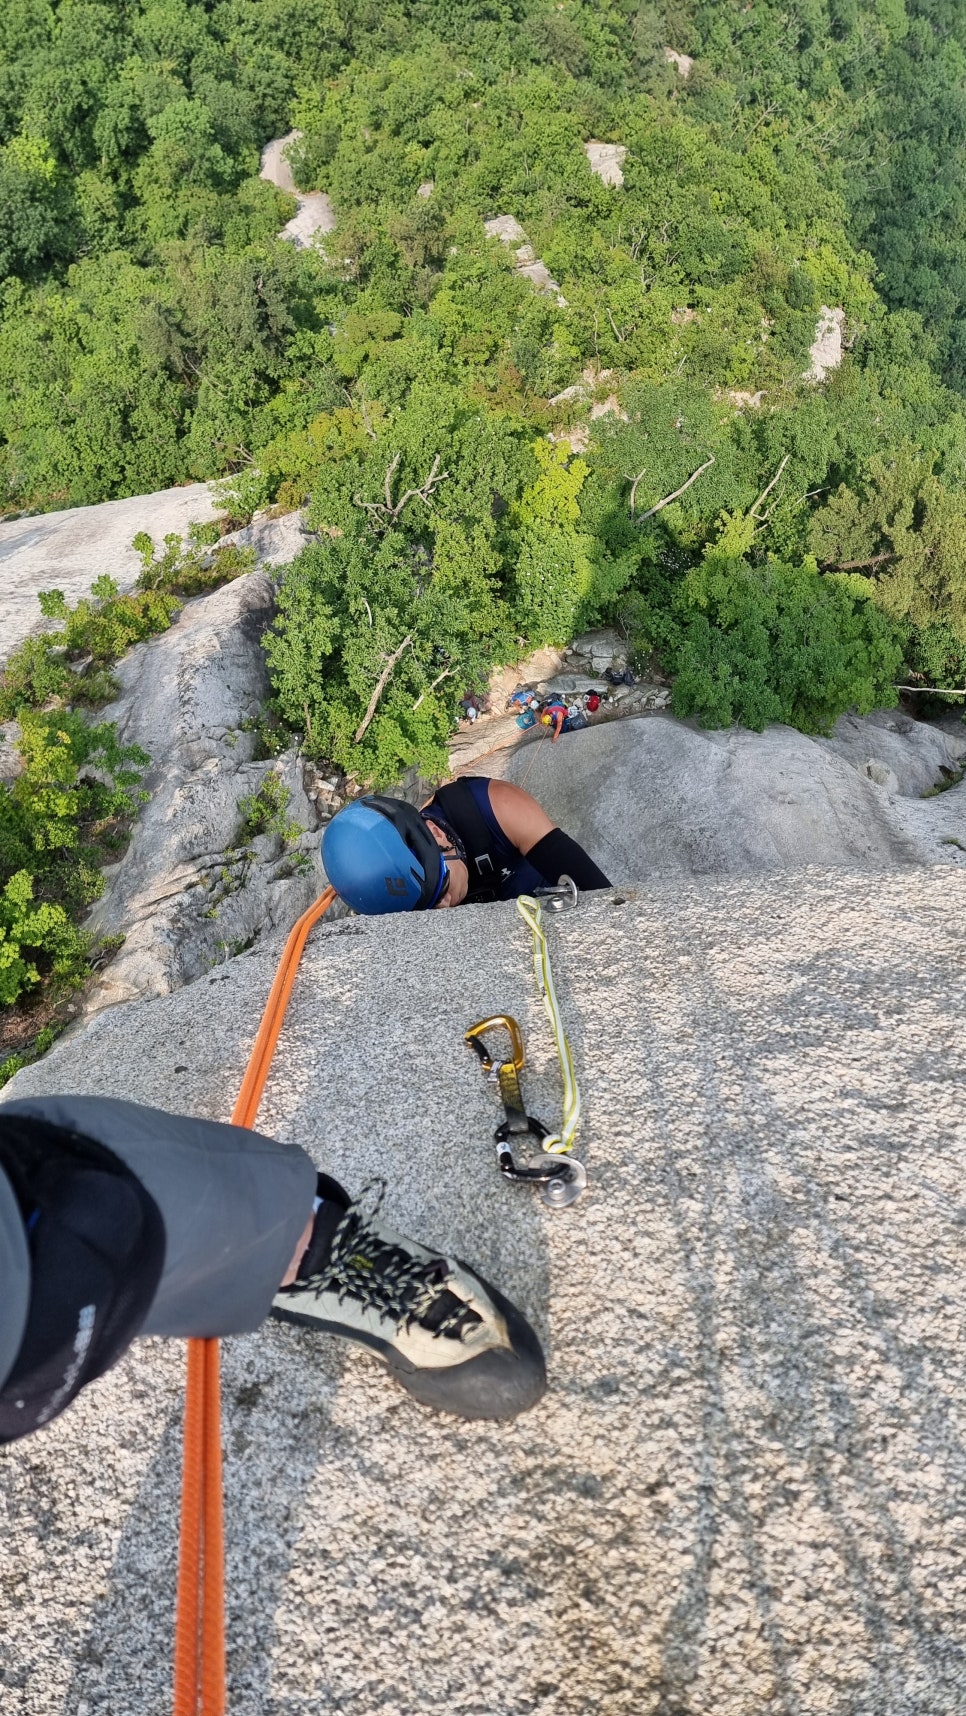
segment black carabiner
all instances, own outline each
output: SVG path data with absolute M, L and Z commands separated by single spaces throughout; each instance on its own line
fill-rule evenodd
M 514 1162 L 510 1141 L 531 1135 L 540 1143 L 552 1134 L 540 1120 L 527 1114 L 524 1106 L 519 1075 L 525 1063 L 522 1036 L 517 1021 L 508 1015 L 498 1015 L 479 1022 L 466 1031 L 464 1039 L 477 1054 L 488 1077 L 498 1083 L 506 1118 L 494 1132 L 499 1170 L 505 1177 L 519 1182 L 546 1183 L 567 1174 L 569 1165 L 560 1158 L 546 1157 L 543 1163 L 533 1167 L 518 1167 Z M 512 1059 L 496 1061 L 483 1040 L 483 1033 L 493 1028 L 505 1028 L 510 1038 Z
M 539 1163 L 529 1167 L 516 1166 L 511 1149 L 511 1141 L 531 1135 L 540 1143 L 551 1136 L 550 1130 L 539 1120 L 527 1114 L 524 1106 L 519 1075 L 525 1063 L 522 1035 L 515 1019 L 507 1015 L 499 1015 L 480 1021 L 465 1032 L 464 1039 L 479 1057 L 487 1079 L 498 1084 L 506 1118 L 495 1130 L 498 1168 L 504 1177 L 515 1182 L 541 1185 L 543 1198 L 551 1207 L 565 1208 L 580 1197 L 587 1183 L 586 1169 L 570 1156 L 546 1154 Z M 483 1039 L 483 1033 L 493 1028 L 503 1028 L 509 1033 L 512 1058 L 501 1062 L 495 1059 Z

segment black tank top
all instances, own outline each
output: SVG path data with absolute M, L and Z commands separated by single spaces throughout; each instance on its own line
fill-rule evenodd
M 452 828 L 466 852 L 468 875 L 467 903 L 486 903 L 505 898 L 504 890 L 522 856 L 503 834 L 490 825 L 479 806 L 471 784 L 482 776 L 459 779 L 437 790 L 425 811 L 438 810 L 443 820 Z

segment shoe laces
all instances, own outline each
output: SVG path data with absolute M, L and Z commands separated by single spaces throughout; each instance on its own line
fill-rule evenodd
M 446 1259 L 439 1256 L 424 1260 L 415 1257 L 404 1247 L 381 1235 L 374 1226 L 386 1192 L 386 1181 L 377 1179 L 367 1184 L 360 1195 L 348 1207 L 334 1235 L 328 1259 L 320 1271 L 297 1284 L 316 1293 L 334 1292 L 340 1304 L 347 1299 L 355 1300 L 406 1327 L 417 1321 L 436 1337 L 460 1338 L 467 1328 L 482 1321 L 481 1316 L 445 1286 L 451 1274 Z

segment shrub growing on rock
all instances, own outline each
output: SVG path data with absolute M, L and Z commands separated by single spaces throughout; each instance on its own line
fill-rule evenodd
M 874 604 L 864 580 L 820 574 L 814 562 L 790 565 L 775 561 L 756 566 L 713 550 L 685 578 L 676 597 L 663 662 L 675 676 L 671 707 L 678 717 L 697 715 L 706 727 L 741 725 L 759 731 L 772 722 L 785 723 L 807 733 L 825 732 L 848 709 L 862 713 L 897 702 L 894 685 L 902 665 L 902 633 Z

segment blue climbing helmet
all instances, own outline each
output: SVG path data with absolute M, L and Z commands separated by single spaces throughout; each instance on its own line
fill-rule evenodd
M 373 915 L 432 908 L 441 897 L 449 874 L 441 851 L 421 814 L 405 801 L 381 795 L 365 795 L 346 806 L 329 824 L 322 838 L 322 862 L 329 881 L 343 899 L 358 913 Z

